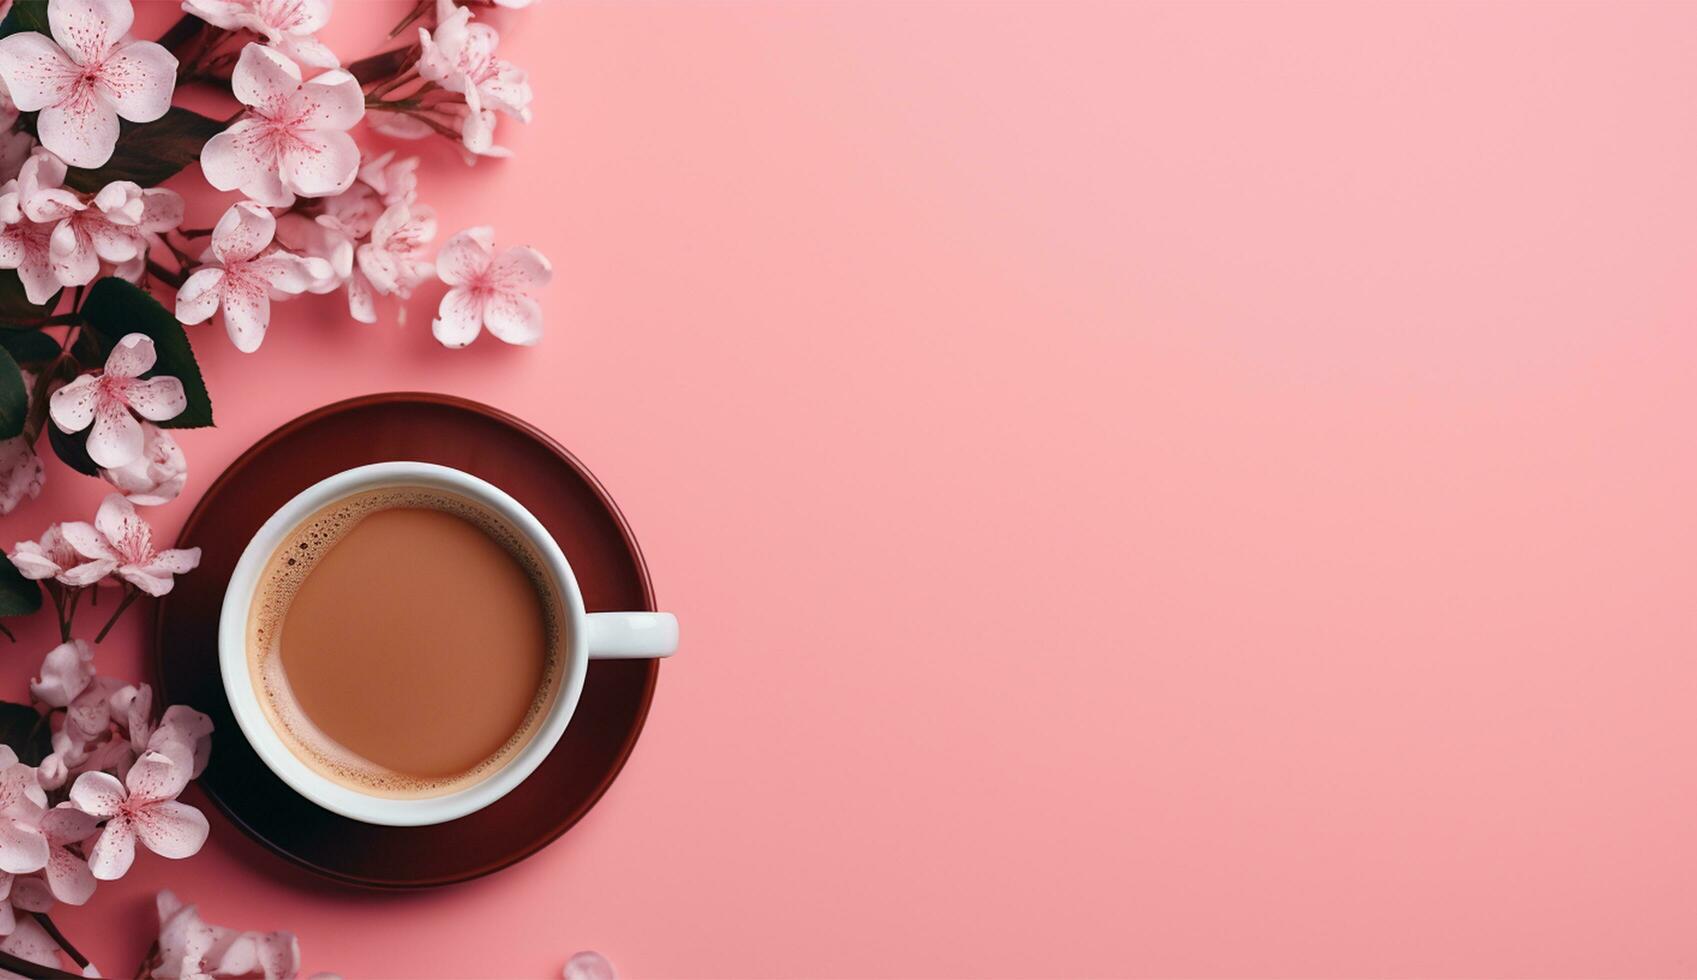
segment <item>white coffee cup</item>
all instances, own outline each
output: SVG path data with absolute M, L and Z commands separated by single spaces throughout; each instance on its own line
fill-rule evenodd
M 219 660 L 226 694 L 241 730 L 265 764 L 295 791 L 326 809 L 362 822 L 395 826 L 421 826 L 449 821 L 482 809 L 516 787 L 540 765 L 565 732 L 579 699 L 589 659 L 666 657 L 677 651 L 678 625 L 670 613 L 634 612 L 587 613 L 572 568 L 546 528 L 516 500 L 485 480 L 445 466 L 419 462 L 385 462 L 353 468 L 319 481 L 283 505 L 257 532 L 241 556 L 228 583 L 219 623 Z M 302 761 L 276 731 L 261 706 L 249 661 L 247 637 L 250 611 L 266 563 L 285 538 L 307 518 L 336 501 L 364 491 L 389 487 L 416 487 L 440 490 L 464 498 L 504 519 L 535 547 L 560 598 L 567 647 L 558 690 L 550 710 L 530 741 L 506 763 L 475 784 L 437 797 L 393 798 L 372 795 L 328 778 Z

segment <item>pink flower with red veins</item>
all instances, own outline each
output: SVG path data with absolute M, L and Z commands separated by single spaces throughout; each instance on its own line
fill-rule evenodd
M 500 39 L 498 32 L 487 24 L 473 23 L 470 9 L 455 6 L 448 0 L 438 0 L 438 24 L 434 33 L 423 28 L 419 30 L 421 49 L 418 65 L 419 75 L 449 91 L 463 93 L 474 112 L 480 109 L 500 109 L 528 123 L 532 93 L 525 71 L 494 55 Z
M 25 213 L 31 220 L 54 225 L 50 241 L 50 255 L 55 276 L 62 286 L 84 285 L 99 275 L 101 261 L 118 265 L 136 259 L 146 245 L 138 231 L 144 211 L 143 189 L 132 181 L 111 182 L 86 203 L 74 192 L 58 187 L 45 189 L 23 203 Z
M 438 317 L 432 322 L 433 335 L 446 347 L 457 348 L 467 346 L 485 327 L 499 339 L 510 344 L 533 345 L 542 338 L 542 309 L 527 291 L 546 285 L 551 278 L 551 265 L 540 252 L 525 246 L 516 246 L 497 256 L 494 249 L 493 230 L 487 227 L 473 227 L 450 238 L 436 258 L 437 275 L 450 287 L 439 307 Z
M 26 498 L 32 499 L 39 496 L 45 479 L 45 472 L 40 459 L 23 435 L 0 441 L 0 515 L 9 514 Z
M 364 117 L 364 94 L 357 79 L 344 70 L 331 70 L 303 83 L 299 66 L 273 49 L 250 43 L 243 49 L 232 77 L 233 94 L 250 109 L 234 125 L 208 140 L 200 157 L 205 178 L 218 190 L 238 190 L 267 207 L 291 206 L 296 197 L 325 197 L 345 191 L 353 182 L 359 165 L 359 151 L 347 131 Z
M 264 36 L 268 43 L 304 66 L 335 69 L 339 63 L 336 55 L 314 36 L 330 21 L 331 0 L 184 0 L 183 9 L 217 27 L 233 31 L 247 29 Z
M 0 73 L 18 110 L 39 112 L 37 128 L 40 143 L 71 165 L 88 168 L 100 167 L 110 159 L 119 136 L 119 119 L 147 123 L 163 117 L 170 105 L 178 63 L 164 47 L 152 42 L 126 39 L 134 14 L 129 0 L 48 0 L 47 13 L 52 38 L 33 32 L 17 33 L 0 40 Z
M 198 810 L 175 799 L 191 779 L 188 764 L 159 751 L 148 751 L 137 760 L 123 783 L 107 772 L 84 772 L 70 789 L 70 801 L 85 814 L 107 821 L 89 852 L 89 865 L 95 879 L 114 880 L 122 877 L 133 863 L 137 843 L 163 857 L 179 859 L 198 853 L 208 834 L 208 822 Z
M 143 453 L 146 436 L 132 411 L 151 421 L 164 421 L 184 412 L 188 404 L 182 383 L 175 377 L 140 378 L 157 362 L 154 342 L 144 334 L 134 333 L 121 338 L 108 357 L 103 374 L 79 376 L 51 394 L 49 413 L 54 423 L 65 433 L 77 433 L 93 425 L 86 444 L 89 457 L 99 466 L 109 468 L 127 466 Z
M 204 770 L 210 755 L 210 737 L 214 729 L 210 717 L 184 705 L 172 705 L 165 710 L 158 725 L 148 737 L 145 745 L 135 747 L 139 753 L 149 750 L 162 751 L 174 758 L 188 757 L 191 761 L 191 778 L 198 778 Z
M 16 270 L 30 304 L 43 305 L 62 288 L 54 269 L 51 254 L 51 234 L 54 226 L 31 221 L 21 210 L 21 176 L 0 186 L 0 269 Z M 26 161 L 25 174 L 30 165 Z
M 86 528 L 89 534 L 93 533 L 93 527 L 85 523 L 66 525 L 56 523 L 48 527 L 39 540 L 18 542 L 8 556 L 13 564 L 26 579 L 39 580 L 51 578 L 63 585 L 74 588 L 89 586 L 101 580 L 116 567 L 114 562 L 104 560 L 90 561 L 71 546 L 64 529 L 71 526 Z
M 156 978 L 260 978 L 264 980 L 289 980 L 297 975 L 300 967 L 298 942 L 293 934 L 286 932 L 244 932 L 203 922 L 194 905 L 183 905 L 171 891 L 161 891 L 156 898 L 161 930 L 153 956 L 143 966 L 145 976 Z
M 38 783 L 34 769 L 19 762 L 11 749 L 7 746 L 0 754 L 0 806 L 0 870 L 10 874 L 25 874 L 44 868 L 48 859 L 47 842 L 39 826 L 47 798 Z
M 183 324 L 200 323 L 221 309 L 226 331 L 237 348 L 244 352 L 256 351 L 262 342 L 269 322 L 271 296 L 300 294 L 328 271 L 325 261 L 270 248 L 276 233 L 276 220 L 266 208 L 247 200 L 230 207 L 215 226 L 207 253 L 201 258 L 209 264 L 194 271 L 178 292 L 176 314 Z
M 385 206 L 414 203 L 417 195 L 417 171 L 420 161 L 417 156 L 395 160 L 395 152 L 391 150 L 362 164 L 359 173 L 359 180 L 379 195 Z
M 169 432 L 151 424 L 143 422 L 144 441 L 142 454 L 126 466 L 101 469 L 100 475 L 133 503 L 142 506 L 158 506 L 169 502 L 178 496 L 186 483 L 187 460 L 185 454 Z
M 41 828 L 50 850 L 44 874 L 53 898 L 71 905 L 84 905 L 95 889 L 96 882 L 87 862 L 69 850 L 69 845 L 81 843 L 94 835 L 99 828 L 98 819 L 67 802 L 47 811 L 42 817 Z
M 433 270 L 433 263 L 425 257 L 425 248 L 436 236 L 435 212 L 427 206 L 402 203 L 387 209 L 373 226 L 369 243 L 359 246 L 356 254 L 359 268 L 378 295 L 396 294 L 404 298 L 410 295 L 413 288 L 428 278 Z
M 78 551 L 90 559 L 110 560 L 116 562 L 116 575 L 151 596 L 164 595 L 172 589 L 175 576 L 197 568 L 201 555 L 201 548 L 154 550 L 150 526 L 137 515 L 134 506 L 120 494 L 108 494 L 100 506 L 92 530 L 86 525 L 66 526 L 66 536 Z

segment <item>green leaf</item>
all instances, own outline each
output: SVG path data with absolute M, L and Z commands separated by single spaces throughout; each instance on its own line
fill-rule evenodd
M 145 187 L 156 186 L 198 160 L 206 142 L 225 128 L 224 123 L 178 107 L 172 107 L 158 120 L 142 124 L 122 123 L 116 149 L 108 162 L 97 169 L 69 168 L 64 185 L 83 192 L 95 192 L 114 181 L 128 180 Z
M 23 32 L 33 31 L 46 35 L 51 34 L 47 14 L 47 0 L 15 0 L 11 10 L 0 24 L 0 37 Z
M 22 434 L 28 412 L 28 389 L 18 365 L 9 353 L 0 348 L 0 440 L 10 439 Z
M 0 558 L 0 617 L 22 615 L 35 612 L 41 605 L 41 592 L 36 582 L 25 578 L 7 558 Z
M 11 747 L 21 762 L 32 766 L 37 765 L 52 751 L 50 722 L 47 717 L 28 704 L 0 701 L 0 742 Z
M 12 359 L 22 365 L 37 364 L 49 361 L 56 357 L 61 351 L 61 344 L 51 336 L 39 330 L 9 329 L 0 329 L 0 348 L 10 354 Z
M 72 469 L 87 476 L 99 476 L 100 469 L 87 453 L 86 442 L 89 433 L 88 429 L 72 434 L 63 433 L 56 425 L 50 423 L 44 426 L 48 435 L 50 445 L 59 459 Z
M 56 292 L 44 305 L 30 304 L 24 287 L 15 270 L 0 270 L 0 322 L 13 323 L 34 320 L 47 316 L 57 303 L 60 294 Z
M 187 336 L 181 323 L 148 292 L 122 279 L 109 276 L 96 282 L 86 297 L 81 311 L 89 324 L 100 334 L 104 348 L 108 350 L 125 335 L 140 332 L 151 338 L 156 346 L 157 364 L 145 377 L 170 376 L 178 378 L 184 385 L 188 408 L 175 418 L 157 423 L 162 428 L 190 428 L 214 425 L 210 398 Z

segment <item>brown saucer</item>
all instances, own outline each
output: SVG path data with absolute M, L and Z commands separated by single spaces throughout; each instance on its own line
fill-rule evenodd
M 375 888 L 417 888 L 463 881 L 507 867 L 557 839 L 589 810 L 614 780 L 637 741 L 655 688 L 658 660 L 592 661 L 572 723 L 553 752 L 523 785 L 482 811 L 445 824 L 414 828 L 374 826 L 329 813 L 294 793 L 257 758 L 230 713 L 218 667 L 216 633 L 225 584 L 249 538 L 276 509 L 310 484 L 337 471 L 376 461 L 417 460 L 452 466 L 489 480 L 510 493 L 548 528 L 571 562 L 589 611 L 657 609 L 646 568 L 631 531 L 607 493 L 583 465 L 543 432 L 494 408 L 454 397 L 427 393 L 391 393 L 356 398 L 313 411 L 270 433 L 229 466 L 205 494 L 184 525 L 179 542 L 203 548 L 202 564 L 157 605 L 155 655 L 159 703 L 185 703 L 210 715 L 216 724 L 210 765 L 197 783 L 239 828 L 276 853 L 325 877 Z

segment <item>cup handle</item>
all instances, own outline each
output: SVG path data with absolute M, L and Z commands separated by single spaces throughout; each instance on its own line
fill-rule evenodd
M 678 642 L 678 625 L 674 614 L 659 612 L 605 612 L 586 614 L 588 655 L 590 659 L 646 659 L 672 656 L 676 651 Z

